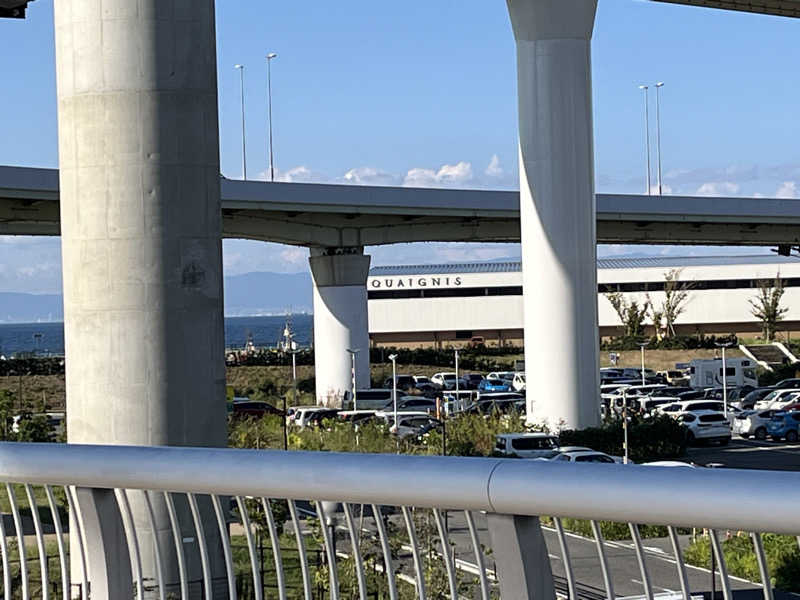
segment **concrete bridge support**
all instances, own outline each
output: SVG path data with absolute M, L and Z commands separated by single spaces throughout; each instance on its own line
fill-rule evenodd
M 371 257 L 363 254 L 363 247 L 351 248 L 312 248 L 309 260 L 313 278 L 314 333 L 316 389 L 317 403 L 329 406 L 340 406 L 344 398 L 350 399 L 352 386 L 352 362 L 349 350 L 358 350 L 356 357 L 356 382 L 358 388 L 370 387 L 370 376 L 367 289 L 366 285 Z
M 98 2 L 55 0 L 55 27 L 59 136 L 62 251 L 63 255 L 68 439 L 73 443 L 209 446 L 226 446 L 224 387 L 220 193 L 214 10 L 214 0 L 155 0 Z M 141 495 L 130 497 L 143 551 L 144 577 L 156 580 L 151 535 L 157 535 L 163 548 L 174 548 L 165 504 L 161 496 L 153 497 L 156 526 L 154 533 Z M 166 584 L 178 583 L 174 553 L 164 557 Z M 198 578 L 196 548 L 186 547 L 192 578 Z M 191 520 L 183 510 L 187 539 L 194 539 Z M 207 534 L 215 536 L 214 520 L 208 520 Z
M 595 198 L 594 191 L 590 45 L 597 0 L 507 0 L 517 48 L 519 109 L 521 242 L 523 267 L 526 368 L 531 371 L 542 367 L 560 375 L 548 390 L 537 389 L 528 398 L 528 422 L 548 422 L 551 426 L 584 427 L 598 423 L 598 355 Z

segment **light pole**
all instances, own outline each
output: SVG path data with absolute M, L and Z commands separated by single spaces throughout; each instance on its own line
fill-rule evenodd
M 269 159 L 270 181 L 274 181 L 273 145 L 272 120 L 272 103 L 271 80 L 271 61 L 275 58 L 277 58 L 277 54 L 273 52 L 266 55 L 268 70 L 268 108 L 269 130 Z
M 624 437 L 623 448 L 624 452 L 623 461 L 624 464 L 628 464 L 629 460 L 628 433 L 627 403 L 627 388 L 623 388 L 622 392 L 623 398 L 623 427 Z
M 242 159 L 243 179 L 247 180 L 246 146 L 245 123 L 245 109 L 244 86 L 244 65 L 240 64 L 236 64 L 235 67 L 240 72 L 240 87 L 241 109 L 242 142 Z
M 455 406 L 460 406 L 459 399 L 460 399 L 459 394 L 459 349 L 454 349 L 455 357 Z
M 646 385 L 645 372 L 645 348 L 650 344 L 649 340 L 641 342 L 636 342 L 640 346 L 641 352 L 641 374 L 642 386 Z
M 659 195 L 663 195 L 662 184 L 662 172 L 661 149 L 661 131 L 660 108 L 660 89 L 664 86 L 664 82 L 655 83 L 657 100 L 657 151 L 658 173 L 658 185 Z
M 396 383 L 396 360 L 398 356 L 397 354 L 392 354 L 388 357 L 392 362 L 392 374 L 393 380 L 392 393 L 392 397 L 394 417 L 394 423 L 393 427 L 395 431 L 397 430 L 398 418 L 397 400 L 396 391 L 397 388 Z
M 646 184 L 647 186 L 647 195 L 651 195 L 651 162 L 650 151 L 649 128 L 649 111 L 648 92 L 649 86 L 640 84 L 639 89 L 644 91 L 645 124 L 645 134 L 647 166 Z
M 352 388 L 353 410 L 357 410 L 357 400 L 356 396 L 357 392 L 356 377 L 356 359 L 357 355 L 360 351 L 360 349 L 347 349 L 347 351 L 351 357 L 351 370 Z
M 732 345 L 732 342 L 716 342 L 715 345 L 722 349 L 722 370 L 721 368 L 722 375 L 723 397 L 723 411 L 726 418 L 728 413 L 727 408 L 728 404 L 727 391 L 727 376 L 726 363 L 725 350 Z

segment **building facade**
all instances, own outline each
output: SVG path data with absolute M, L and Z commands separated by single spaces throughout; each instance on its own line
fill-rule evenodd
M 373 345 L 410 346 L 456 346 L 482 340 L 489 346 L 522 345 L 523 334 L 522 274 L 520 261 L 379 267 L 371 269 L 367 283 L 370 339 Z M 612 258 L 598 260 L 598 311 L 601 337 L 611 337 L 622 333 L 621 322 L 605 294 L 610 291 L 618 291 L 642 304 L 649 299 L 657 309 L 663 301 L 666 275 L 672 273 L 689 289 L 683 312 L 676 321 L 676 332 L 683 335 L 734 333 L 754 338 L 760 333 L 760 322 L 753 316 L 751 301 L 756 299 L 761 283 L 781 277 L 785 292 L 780 305 L 788 309 L 780 330 L 791 336 L 800 329 L 800 258 L 771 255 L 750 256 Z M 646 321 L 652 333 L 652 319 Z M 535 293 L 536 281 L 529 293 Z

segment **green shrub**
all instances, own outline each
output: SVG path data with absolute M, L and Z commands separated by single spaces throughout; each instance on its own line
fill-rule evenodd
M 800 552 L 796 538 L 790 536 L 766 534 L 762 538 L 772 585 L 785 591 L 800 592 Z M 762 581 L 751 538 L 747 535 L 737 535 L 723 541 L 723 550 L 729 574 L 756 582 Z M 706 536 L 702 536 L 688 546 L 685 552 L 685 560 L 692 565 L 710 568 L 710 539 Z
M 759 385 L 764 386 L 770 386 L 775 384 L 784 379 L 797 377 L 797 374 L 800 369 L 800 364 L 789 364 L 774 368 L 773 372 L 768 372 L 764 371 L 759 373 Z
M 674 459 L 684 456 L 686 449 L 686 430 L 674 419 L 668 416 L 662 415 L 650 418 L 644 418 L 637 416 L 630 417 L 629 426 L 629 458 L 635 462 L 647 462 L 655 460 Z M 562 445 L 584 446 L 613 455 L 620 456 L 624 454 L 623 444 L 624 440 L 623 424 L 621 419 L 616 418 L 599 427 L 580 430 L 565 430 L 560 433 L 560 441 Z
M 679 350 L 712 349 L 716 349 L 716 343 L 721 340 L 738 344 L 738 338 L 726 336 L 724 337 L 698 335 L 696 336 L 676 336 L 664 338 L 660 340 L 654 337 L 649 340 L 648 350 Z M 601 350 L 616 351 L 625 351 L 638 350 L 641 342 L 641 337 L 626 337 L 622 336 L 612 338 L 609 340 L 601 343 Z

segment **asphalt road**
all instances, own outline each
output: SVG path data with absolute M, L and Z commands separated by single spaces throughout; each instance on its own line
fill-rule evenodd
M 800 444 L 792 445 L 767 441 L 762 442 L 734 437 L 728 446 L 711 445 L 689 448 L 687 460 L 699 464 L 718 463 L 728 468 L 747 469 L 757 469 L 791 471 L 800 470 Z

